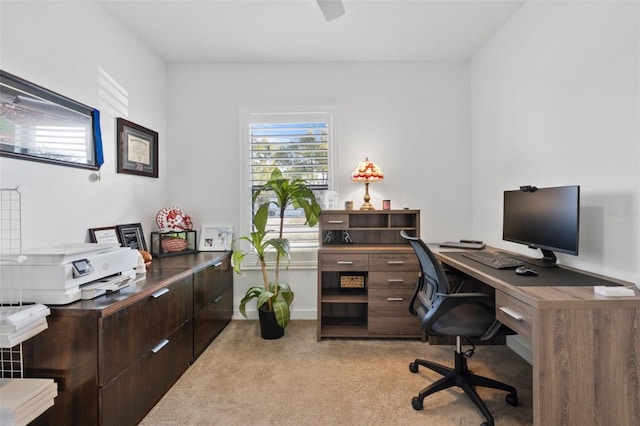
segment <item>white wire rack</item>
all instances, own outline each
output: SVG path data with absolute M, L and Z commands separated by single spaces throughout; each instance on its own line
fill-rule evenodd
M 21 233 L 22 229 L 21 216 L 21 195 L 18 187 L 14 188 L 0 188 L 0 264 L 17 262 L 17 258 L 22 252 L 22 237 Z M 8 349 L 4 347 L 0 348 L 0 373 L 2 378 L 21 378 L 23 374 L 22 349 L 22 343 Z M 21 295 L 11 294 L 5 299 L 5 291 L 0 291 L 0 310 L 9 305 L 21 304 Z M 2 290 L 2 283 L 0 280 L 0 290 Z

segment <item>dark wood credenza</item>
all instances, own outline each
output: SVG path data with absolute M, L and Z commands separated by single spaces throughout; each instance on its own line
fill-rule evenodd
M 119 291 L 90 300 L 84 300 L 61 306 L 50 306 L 49 328 L 23 344 L 24 377 L 39 377 L 54 378 L 58 386 L 58 395 L 53 406 L 34 421 L 34 425 L 136 425 L 143 418 L 231 320 L 233 308 L 233 275 L 229 252 L 204 252 L 154 260 L 143 279 Z

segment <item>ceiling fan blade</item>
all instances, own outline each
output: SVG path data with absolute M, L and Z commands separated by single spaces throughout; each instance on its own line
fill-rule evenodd
M 326 21 L 331 21 L 341 16 L 345 13 L 345 9 L 343 3 L 342 5 L 342 0 L 316 0 L 324 16 Z

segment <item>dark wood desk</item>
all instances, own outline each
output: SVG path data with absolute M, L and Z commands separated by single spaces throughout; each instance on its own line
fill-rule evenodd
M 628 286 L 632 284 L 561 266 L 558 271 L 535 268 L 541 275 L 534 277 L 520 277 L 512 271 L 496 270 L 464 257 L 458 252 L 435 248 L 434 252 L 441 262 L 494 288 L 496 300 L 496 318 L 530 340 L 533 348 L 533 411 L 534 425 L 640 425 L 640 291 L 634 286 L 636 296 L 620 297 L 606 297 L 594 293 L 593 285 L 602 285 L 603 281 L 612 281 Z

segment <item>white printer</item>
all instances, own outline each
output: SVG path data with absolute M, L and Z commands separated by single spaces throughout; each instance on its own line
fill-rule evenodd
M 117 290 L 126 286 L 135 278 L 139 255 L 137 250 L 126 247 L 121 247 L 117 244 L 79 243 L 30 250 L 26 251 L 13 262 L 4 262 L 0 267 L 0 299 L 3 303 L 20 302 L 28 302 L 50 304 L 66 304 L 81 299 L 90 299 L 111 291 Z

